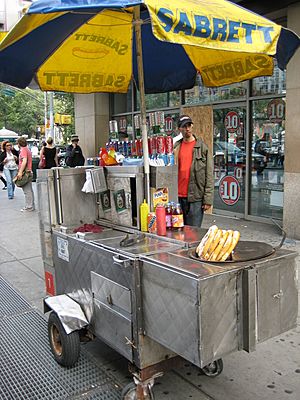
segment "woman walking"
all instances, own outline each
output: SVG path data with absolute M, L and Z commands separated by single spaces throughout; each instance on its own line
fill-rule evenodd
M 0 156 L 0 162 L 3 166 L 3 172 L 7 183 L 7 187 L 8 199 L 13 199 L 14 197 L 15 184 L 13 180 L 16 176 L 18 171 L 18 152 L 13 148 L 12 144 L 8 141 L 4 141 L 2 144 L 2 152 Z
M 56 147 L 53 145 L 53 141 L 52 137 L 48 137 L 47 141 L 46 142 L 46 146 L 43 146 L 40 152 L 40 159 L 41 161 L 44 156 L 45 158 L 45 169 L 50 169 L 50 168 L 58 166 L 57 151 Z
M 23 137 L 19 137 L 17 141 L 20 149 L 19 158 L 19 170 L 17 174 L 17 179 L 21 179 L 24 172 L 28 171 L 31 178 L 25 185 L 21 186 L 25 196 L 25 207 L 20 210 L 23 212 L 34 211 L 35 207 L 34 202 L 34 195 L 32 187 L 32 155 L 27 145 L 27 140 Z

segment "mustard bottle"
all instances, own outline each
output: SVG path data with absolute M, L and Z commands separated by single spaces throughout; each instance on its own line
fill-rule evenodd
M 140 205 L 140 221 L 141 231 L 143 232 L 147 232 L 148 230 L 148 222 L 147 222 L 149 211 L 150 211 L 149 206 L 144 198 L 144 202 Z

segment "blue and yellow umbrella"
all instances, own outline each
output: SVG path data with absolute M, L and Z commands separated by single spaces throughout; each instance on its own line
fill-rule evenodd
M 299 45 L 300 39 L 296 34 L 256 14 L 225 0 L 41 0 L 37 0 L 29 8 L 24 16 L 0 43 L 0 82 L 25 89 L 34 79 L 42 90 L 81 93 L 108 92 L 126 93 L 133 77 L 140 88 L 141 122 L 146 182 L 146 196 L 149 203 L 149 170 L 146 119 L 145 93 L 158 93 L 192 88 L 195 84 L 197 73 L 201 75 L 204 86 L 221 86 L 273 73 L 274 59 L 277 61 L 279 68 L 284 69 Z
M 34 78 L 42 90 L 50 90 L 80 93 L 103 92 L 126 92 L 132 76 L 138 81 L 138 68 L 136 39 L 141 29 L 141 43 L 143 63 L 144 87 L 147 94 L 192 88 L 198 71 L 205 86 L 220 86 L 264 75 L 272 75 L 275 57 L 280 68 L 284 69 L 290 58 L 298 47 L 300 42 L 296 34 L 258 15 L 225 0 L 146 0 L 142 1 L 106 0 L 38 0 L 31 5 L 27 12 L 1 43 L 0 48 L 0 81 L 24 89 Z

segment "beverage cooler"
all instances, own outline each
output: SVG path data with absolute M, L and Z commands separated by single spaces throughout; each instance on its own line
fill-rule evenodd
M 239 241 L 236 252 L 241 255 L 236 262 L 205 262 L 197 258 L 195 250 L 207 230 L 186 226 L 181 231 L 168 231 L 165 237 L 154 233 L 140 232 L 139 207 L 144 198 L 143 168 L 139 167 L 118 167 L 93 168 L 90 173 L 84 168 L 43 170 L 38 173 L 38 189 L 42 251 L 48 297 L 44 300 L 45 312 L 50 312 L 48 324 L 50 347 L 55 358 L 61 365 L 72 366 L 78 360 L 80 349 L 80 340 L 90 340 L 97 337 L 123 355 L 129 362 L 129 367 L 134 377 L 134 383 L 124 388 L 122 395 L 123 400 L 134 398 L 141 400 L 152 398 L 154 379 L 173 367 L 187 360 L 200 368 L 208 376 L 213 377 L 222 373 L 223 363 L 222 358 L 228 354 L 239 350 L 254 351 L 259 343 L 295 327 L 298 313 L 298 302 L 296 264 L 296 253 L 271 246 L 265 243 Z M 151 186 L 156 189 L 168 183 L 170 199 L 176 201 L 177 193 L 172 194 L 175 179 L 172 173 L 162 170 L 151 170 Z M 94 190 L 94 194 L 81 192 L 87 174 L 91 173 Z M 90 226 L 91 230 L 75 232 L 74 227 Z M 59 339 L 64 336 L 63 347 Z

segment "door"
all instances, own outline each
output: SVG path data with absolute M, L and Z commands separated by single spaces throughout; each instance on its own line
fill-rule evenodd
M 246 126 L 246 105 L 243 103 L 236 103 L 226 107 L 214 107 L 214 139 L 213 146 L 215 191 L 214 192 L 214 208 L 225 213 L 230 213 L 234 212 L 235 215 L 244 216 L 245 212 L 246 159 L 246 136 L 245 132 Z

